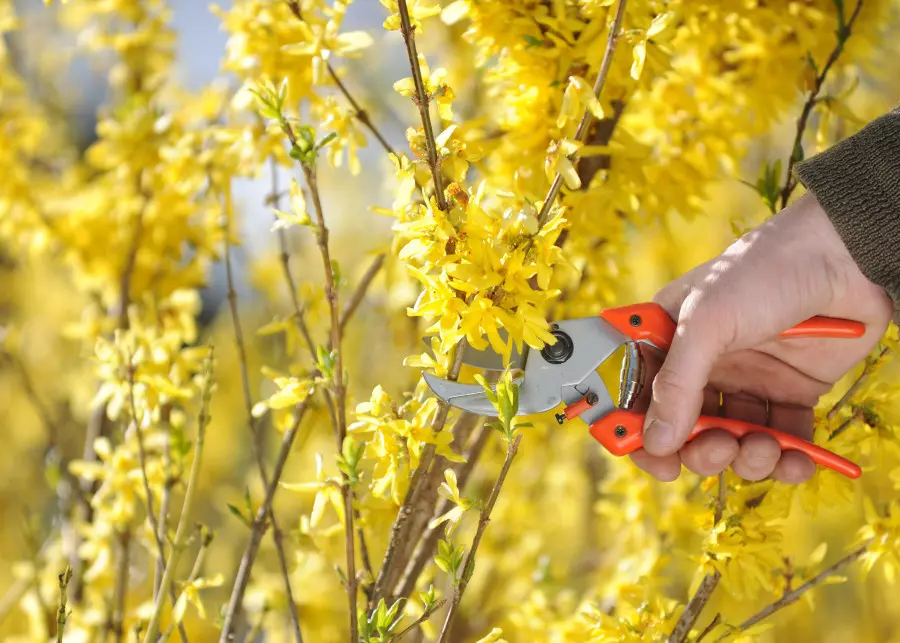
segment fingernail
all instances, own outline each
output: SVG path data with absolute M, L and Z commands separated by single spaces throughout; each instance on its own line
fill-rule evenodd
M 645 428 L 643 434 L 644 449 L 652 455 L 667 455 L 678 449 L 676 432 L 673 426 L 658 419 L 653 419 Z

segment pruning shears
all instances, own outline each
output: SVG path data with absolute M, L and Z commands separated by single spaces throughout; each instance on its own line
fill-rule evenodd
M 509 364 L 505 364 L 502 356 L 489 349 L 481 351 L 465 346 L 462 362 L 481 369 L 501 371 L 510 368 L 523 374 L 514 380 L 519 388 L 519 415 L 532 415 L 552 410 L 563 403 L 566 407 L 554 416 L 560 424 L 578 418 L 589 425 L 591 435 L 614 456 L 623 456 L 643 447 L 642 434 L 645 414 L 635 409 L 635 402 L 643 387 L 645 360 L 641 346 L 648 346 L 664 353 L 670 348 L 677 326 L 661 306 L 652 302 L 603 310 L 598 316 L 559 321 L 550 326 L 556 342 L 539 350 L 513 351 Z M 725 430 L 737 438 L 753 433 L 765 433 L 774 438 L 782 449 L 806 453 L 816 464 L 857 479 L 862 471 L 855 463 L 799 437 L 767 427 L 729 418 L 700 415 L 688 440 L 710 429 Z M 450 405 L 478 415 L 497 416 L 496 411 L 480 385 L 449 381 L 427 373 L 423 376 L 435 395 Z M 865 333 L 865 325 L 855 321 L 825 317 L 813 317 L 780 334 L 778 338 L 858 338 Z M 598 370 L 603 363 L 624 345 L 625 349 L 619 380 L 618 401 L 613 400 Z

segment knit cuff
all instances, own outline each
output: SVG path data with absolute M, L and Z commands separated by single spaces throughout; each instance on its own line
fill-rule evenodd
M 872 282 L 884 288 L 895 304 L 895 321 L 900 322 L 900 110 L 895 110 L 873 121 L 856 134 L 795 167 L 797 177 L 817 199 L 863 274 Z

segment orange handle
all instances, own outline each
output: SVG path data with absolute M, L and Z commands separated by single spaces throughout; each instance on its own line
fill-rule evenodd
M 664 350 L 668 350 L 674 337 L 676 325 L 663 308 L 656 303 L 644 303 L 609 309 L 601 312 L 599 316 L 634 341 L 645 340 Z M 816 337 L 821 338 L 861 338 L 865 332 L 865 325 L 856 321 L 817 316 L 809 319 L 781 333 L 780 338 Z
M 861 474 L 860 466 L 838 455 L 819 446 L 790 434 L 770 428 L 733 419 L 708 416 L 700 416 L 688 440 L 689 441 L 704 431 L 714 429 L 725 430 L 737 438 L 753 433 L 766 433 L 775 439 L 783 451 L 791 450 L 801 452 L 809 456 L 817 465 L 833 470 L 850 478 L 858 478 Z M 645 414 L 622 410 L 616 410 L 594 423 L 590 429 L 591 435 L 611 453 L 617 456 L 628 455 L 643 446 L 642 434 Z

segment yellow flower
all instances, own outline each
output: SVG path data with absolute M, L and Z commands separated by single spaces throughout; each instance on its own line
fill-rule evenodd
M 305 483 L 279 483 L 286 489 L 304 494 L 315 493 L 314 502 L 310 517 L 310 527 L 315 528 L 321 524 L 326 508 L 330 504 L 334 509 L 341 524 L 345 525 L 344 507 L 341 489 L 342 482 L 340 477 L 326 477 L 324 470 L 324 462 L 321 454 L 316 453 L 316 481 Z
M 407 0 L 407 5 L 409 12 L 411 26 L 418 34 L 422 34 L 422 20 L 437 15 L 441 12 L 440 6 L 430 6 L 422 0 Z M 383 24 L 384 29 L 391 31 L 395 31 L 401 29 L 401 22 L 399 12 L 399 5 L 397 0 L 381 0 L 382 5 L 387 8 L 390 14 Z
M 457 484 L 457 478 L 454 470 L 449 468 L 444 471 L 445 482 L 441 484 L 438 493 L 443 497 L 452 502 L 454 506 L 447 512 L 440 516 L 433 519 L 429 522 L 429 529 L 433 529 L 445 522 L 449 523 L 446 533 L 449 537 L 458 524 L 464 513 L 472 507 L 472 503 L 469 499 L 463 498 L 460 494 Z
M 272 225 L 272 231 L 287 228 L 298 225 L 307 226 L 312 222 L 306 208 L 306 196 L 302 189 L 296 180 L 292 179 L 289 190 L 290 194 L 290 199 L 291 211 L 287 212 L 276 209 L 273 210 L 277 220 Z
M 185 582 L 173 609 L 172 618 L 175 623 L 179 623 L 183 621 L 187 606 L 189 603 L 195 607 L 200 618 L 205 620 L 207 617 L 206 609 L 200 597 L 200 591 L 204 589 L 219 587 L 224 583 L 224 576 L 221 574 L 217 574 L 210 578 L 199 578 Z
M 479 639 L 476 643 L 507 643 L 506 639 L 503 638 L 503 631 L 499 628 L 493 628 L 487 635 Z
M 571 121 L 579 122 L 586 108 L 596 119 L 602 119 L 604 115 L 603 109 L 591 86 L 580 76 L 570 76 L 568 85 L 565 90 L 561 109 L 556 124 L 561 130 Z
M 424 56 L 419 53 L 418 60 L 425 92 L 429 100 L 437 103 L 440 118 L 446 121 L 453 120 L 452 103 L 456 95 L 446 81 L 448 74 L 446 69 L 440 67 L 432 72 Z M 395 91 L 403 96 L 411 98 L 416 96 L 416 89 L 413 77 L 407 77 L 395 82 L 393 86 Z

